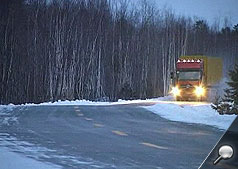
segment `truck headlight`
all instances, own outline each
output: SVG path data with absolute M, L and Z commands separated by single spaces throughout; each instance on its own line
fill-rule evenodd
M 172 87 L 172 89 L 171 93 L 175 96 L 179 96 L 180 94 L 180 89 L 177 87 Z
M 203 96 L 205 93 L 205 89 L 204 88 L 200 86 L 196 86 L 195 89 L 195 93 L 197 97 Z

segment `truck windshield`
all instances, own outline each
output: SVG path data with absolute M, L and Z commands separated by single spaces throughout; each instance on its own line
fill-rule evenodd
M 193 71 L 189 72 L 185 71 L 187 72 L 179 72 L 178 75 L 178 80 L 199 80 L 200 78 L 200 72 L 198 71 Z

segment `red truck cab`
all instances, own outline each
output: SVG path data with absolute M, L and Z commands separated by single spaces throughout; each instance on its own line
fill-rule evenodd
M 203 86 L 203 74 L 204 68 L 203 70 L 204 65 L 202 59 L 179 59 L 176 64 L 176 73 L 174 79 L 174 86 L 171 91 L 174 96 L 177 100 L 201 100 L 204 98 L 205 94 L 205 89 Z

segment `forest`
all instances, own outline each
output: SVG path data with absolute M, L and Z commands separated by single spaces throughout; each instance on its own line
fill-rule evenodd
M 170 79 L 170 72 L 174 71 L 176 61 L 180 55 L 205 55 L 222 57 L 224 62 L 224 75 L 238 60 L 238 24 L 232 26 L 227 18 L 222 25 L 219 19 L 212 24 L 208 24 L 206 20 L 176 15 L 170 8 L 158 8 L 153 4 L 145 0 L 133 6 L 132 1 L 126 0 L 117 1 L 113 0 L 1 0 L 0 5 L 0 104 L 6 104 L 10 103 L 19 104 L 28 102 L 37 103 L 48 101 L 84 99 L 95 101 L 115 101 L 119 99 L 142 99 L 163 96 L 168 94 Z

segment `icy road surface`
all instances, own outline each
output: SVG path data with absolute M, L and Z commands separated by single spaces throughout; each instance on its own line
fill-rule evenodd
M 63 168 L 67 169 L 90 168 L 118 168 L 122 169 L 127 168 L 160 168 L 192 169 L 198 168 L 207 155 L 224 132 L 224 123 L 220 125 L 208 123 L 209 119 L 214 121 L 217 115 L 212 113 L 208 103 L 187 103 L 162 101 L 163 99 L 139 101 L 122 101 L 115 103 L 96 103 L 85 101 L 46 103 L 40 105 L 4 106 L 0 106 L 0 158 L 1 166 L 10 169 L 24 169 L 39 168 L 54 169 Z M 230 124 L 232 121 L 232 116 L 225 119 L 230 118 Z M 226 120 L 226 125 L 229 125 L 229 120 Z M 204 118 L 209 114 L 209 118 Z

